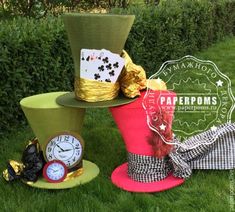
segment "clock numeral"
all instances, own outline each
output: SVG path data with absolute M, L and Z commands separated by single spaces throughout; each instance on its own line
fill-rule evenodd
M 51 152 L 52 150 L 52 148 L 50 147 L 48 147 L 48 152 Z
M 61 142 L 62 138 L 62 136 L 58 136 L 57 139 L 58 142 Z
M 48 156 L 48 159 L 52 159 L 52 155 L 50 153 Z
M 50 143 L 50 146 L 54 146 L 56 143 L 53 139 Z
M 81 145 L 77 144 L 75 145 L 75 149 L 80 148 L 80 146 Z
M 67 161 L 67 166 L 70 166 L 70 161 Z
M 74 163 L 76 161 L 76 157 L 74 157 L 73 160 Z
M 64 141 L 69 141 L 70 136 L 68 135 L 67 134 L 64 138 Z

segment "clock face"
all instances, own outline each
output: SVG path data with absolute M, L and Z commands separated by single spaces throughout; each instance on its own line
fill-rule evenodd
M 81 161 L 82 157 L 83 149 L 82 144 L 83 142 L 80 136 L 74 134 L 68 133 L 61 133 L 54 136 L 50 138 L 47 144 L 45 153 L 46 159 L 47 161 L 58 160 L 59 160 L 65 163 L 67 167 L 71 168 L 78 164 Z
M 54 160 L 49 162 L 44 166 L 43 173 L 44 178 L 49 182 L 55 183 L 62 182 L 65 178 L 67 174 L 67 168 L 65 164 L 63 162 Z

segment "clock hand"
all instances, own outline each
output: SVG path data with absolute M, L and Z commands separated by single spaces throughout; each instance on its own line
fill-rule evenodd
M 59 150 L 60 148 L 63 153 L 65 151 L 57 144 L 56 145 L 58 148 L 59 146 Z
M 53 173 L 60 171 L 57 169 L 58 170 L 53 170 Z
M 72 149 L 66 149 L 63 151 L 70 151 L 74 149 Z
M 66 149 L 62 151 L 58 151 L 59 153 L 64 152 L 70 151 L 74 149 Z

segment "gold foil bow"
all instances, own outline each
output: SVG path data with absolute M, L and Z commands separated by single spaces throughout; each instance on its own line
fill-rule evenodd
M 144 70 L 141 66 L 134 64 L 132 60 L 125 50 L 124 49 L 121 56 L 125 59 L 125 65 L 120 77 L 119 80 L 122 92 L 126 97 L 133 98 L 140 95 L 140 91 L 146 88 L 146 74 Z
M 15 178 L 19 178 L 23 170 L 24 166 L 22 163 L 14 160 L 9 160 L 8 165 L 9 167 L 3 171 L 3 178 L 7 181 L 11 181 L 15 179 Z M 10 168 L 11 170 L 11 171 L 9 170 Z M 14 173 L 9 173 L 12 172 Z

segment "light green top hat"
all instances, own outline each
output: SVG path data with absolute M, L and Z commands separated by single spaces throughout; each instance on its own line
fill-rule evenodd
M 64 15 L 64 19 L 65 27 L 67 31 L 72 53 L 75 66 L 75 74 L 78 78 L 80 75 L 80 52 L 82 48 L 91 49 L 106 49 L 114 53 L 121 54 L 122 51 L 131 28 L 134 21 L 135 15 L 122 15 L 100 14 L 85 14 L 73 13 L 69 13 Z
M 21 100 L 20 104 L 29 123 L 34 133 L 38 139 L 43 150 L 45 148 L 46 142 L 48 138 L 57 133 L 67 131 L 72 131 L 80 134 L 81 132 L 83 122 L 85 113 L 85 109 L 78 108 L 74 108 L 61 106 L 56 103 L 56 99 L 57 97 L 67 93 L 68 92 L 54 92 L 50 93 L 46 93 L 27 97 Z
M 55 134 L 60 132 L 71 131 L 80 134 L 81 132 L 83 122 L 85 113 L 85 109 L 68 107 L 61 106 L 56 103 L 56 98 L 69 92 L 54 92 L 50 93 L 46 93 L 27 97 L 21 100 L 20 104 L 29 123 L 34 133 L 37 137 L 41 147 L 44 151 L 48 138 Z M 47 182 L 44 178 L 40 177 L 36 183 L 25 182 L 31 186 L 44 189 L 62 189 L 69 188 L 80 185 L 86 183 L 90 181 L 97 176 L 99 172 L 99 168 L 93 163 L 85 160 L 83 160 L 83 169 L 84 171 L 82 175 L 66 181 L 59 183 L 51 183 Z

